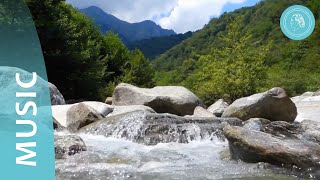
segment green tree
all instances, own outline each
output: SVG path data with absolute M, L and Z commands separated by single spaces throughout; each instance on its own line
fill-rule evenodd
M 251 35 L 248 33 L 241 35 L 241 18 L 237 17 L 229 25 L 227 34 L 222 36 L 221 39 L 224 44 L 223 48 L 213 48 L 211 53 L 208 55 L 202 56 L 197 63 L 197 70 L 190 77 L 187 81 L 191 84 L 192 88 L 205 102 L 209 104 L 220 98 L 224 98 L 230 101 L 234 101 L 238 98 L 255 93 L 262 87 L 266 77 L 266 69 L 264 65 L 264 61 L 268 50 L 267 46 L 261 46 L 258 48 L 250 41 Z
M 131 84 L 142 87 L 150 87 L 154 86 L 154 82 L 153 80 L 154 74 L 154 70 L 150 62 L 146 59 L 141 51 L 136 49 L 130 53 L 130 60 L 127 62 L 125 71 L 124 76 L 122 79 L 122 82 L 130 83 Z
M 41 43 L 44 55 L 49 81 L 56 84 L 66 99 L 75 99 L 104 100 L 105 96 L 110 96 L 116 84 L 124 80 L 128 79 L 133 83 L 140 86 L 151 86 L 153 73 L 147 61 L 142 54 L 135 51 L 131 53 L 118 36 L 112 33 L 102 34 L 89 18 L 69 5 L 63 0 L 26 0 L 34 19 Z M 127 68 L 130 63 L 130 69 Z

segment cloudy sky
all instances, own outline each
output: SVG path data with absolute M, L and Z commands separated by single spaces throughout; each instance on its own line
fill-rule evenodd
M 106 12 L 126 21 L 133 23 L 134 22 L 140 22 L 146 20 L 152 20 L 161 26 L 166 29 L 172 29 L 178 33 L 183 33 L 189 31 L 195 31 L 202 28 L 206 24 L 207 24 L 212 17 L 217 17 L 226 11 L 231 11 L 241 7 L 254 5 L 261 0 L 68 0 L 66 1 L 78 8 L 85 8 L 91 6 L 98 6 Z

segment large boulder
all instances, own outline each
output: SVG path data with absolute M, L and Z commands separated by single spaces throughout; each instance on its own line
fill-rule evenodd
M 109 111 L 111 112 L 113 109 L 113 107 L 108 110 L 108 105 L 104 106 L 98 106 L 103 104 L 89 102 L 83 102 L 85 103 L 80 103 L 68 105 L 62 105 L 52 106 L 52 114 L 54 119 L 63 127 L 67 129 L 71 132 L 75 132 L 82 127 L 99 120 L 104 118 L 105 116 L 101 113 Z M 97 108 L 97 110 L 93 108 L 93 107 Z
M 122 83 L 115 88 L 113 95 L 113 105 L 119 106 L 128 105 L 143 105 L 148 106 L 155 110 L 156 112 L 161 113 L 169 113 L 183 116 L 186 115 L 192 115 L 194 110 L 198 106 L 204 106 L 200 99 L 194 94 L 186 88 L 177 86 L 170 86 L 156 87 L 151 89 L 141 88 L 136 87 L 132 85 Z
M 129 106 L 115 106 L 113 112 L 108 115 L 109 116 L 113 116 L 117 115 L 124 114 L 131 112 L 137 111 L 141 111 L 153 113 L 157 113 L 151 108 L 146 106 L 140 105 L 133 105 Z
M 69 131 L 74 132 L 87 125 L 95 122 L 99 120 L 104 118 L 104 116 L 96 111 L 92 108 L 91 107 L 86 105 L 83 103 L 78 103 L 80 104 L 73 105 L 67 112 L 67 117 L 66 119 L 69 124 L 67 126 Z
M 215 116 L 220 117 L 221 117 L 225 110 L 229 105 L 227 102 L 222 99 L 219 99 L 219 100 L 210 106 L 207 110 L 215 115 Z
M 265 162 L 276 165 L 283 166 L 297 166 L 304 169 L 313 168 L 317 169 L 320 168 L 320 145 L 318 144 L 307 141 L 300 141 L 302 140 L 287 138 L 289 139 L 278 137 L 273 135 L 258 131 L 253 131 L 245 129 L 241 127 L 233 127 L 229 126 L 224 129 L 224 134 L 229 142 L 229 146 L 233 159 L 240 159 L 246 162 L 255 163 L 261 162 Z
M 16 92 L 36 92 L 37 97 L 34 101 L 38 107 L 43 106 L 50 106 L 49 95 L 51 99 L 51 104 L 64 104 L 64 99 L 62 95 L 56 87 L 52 84 L 38 76 L 36 83 L 33 87 L 26 89 L 19 87 L 16 81 L 16 73 L 20 73 L 20 80 L 23 82 L 30 82 L 32 78 L 32 73 L 26 71 L 15 67 L 0 66 L 0 95 L 1 93 L 0 100 L 2 102 L 9 102 L 15 100 Z M 12 114 L 16 113 L 14 108 L 11 107 L 11 103 L 0 103 L 1 114 Z M 23 103 L 31 99 L 25 98 L 20 98 L 18 102 Z
M 73 135 L 63 135 L 63 136 L 55 134 L 54 138 L 55 154 L 55 158 L 58 159 L 63 159 L 69 156 L 71 156 L 81 152 L 87 150 L 87 148 L 84 142 L 79 136 Z
M 51 99 L 51 105 L 62 105 L 66 104 L 65 100 L 63 96 L 55 85 L 49 82 L 50 97 Z
M 179 116 L 167 114 L 158 114 L 140 111 L 128 113 L 115 116 L 111 116 L 87 126 L 79 130 L 80 133 L 87 133 L 97 135 L 103 135 L 108 137 L 123 138 L 138 143 L 142 143 L 148 145 L 154 145 L 158 143 L 164 143 L 173 142 L 186 143 L 193 140 L 197 140 L 209 138 L 214 134 L 223 139 L 222 130 L 226 125 L 242 125 L 242 121 L 236 118 L 198 118 L 194 117 L 190 118 L 184 118 Z
M 305 95 L 292 98 L 292 99 L 295 104 L 297 108 L 298 114 L 295 120 L 297 122 L 301 122 L 304 120 L 308 120 L 319 121 L 320 123 L 320 94 L 319 96 L 315 96 L 314 94 L 312 95 L 307 96 Z
M 297 109 L 295 105 L 290 98 L 289 98 L 284 90 L 280 88 L 274 88 L 266 92 L 253 95 L 248 97 L 242 98 L 237 100 L 233 103 L 227 108 L 225 110 L 222 117 L 236 117 L 243 120 L 247 120 L 251 118 L 263 118 L 268 119 L 272 121 L 280 121 L 293 122 L 297 115 Z

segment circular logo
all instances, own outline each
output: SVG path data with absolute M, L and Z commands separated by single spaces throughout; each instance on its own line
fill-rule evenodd
M 315 18 L 313 14 L 307 7 L 299 5 L 295 5 L 290 7 L 285 10 L 281 17 L 280 24 L 282 30 L 285 35 L 289 38 L 293 40 L 301 40 L 305 39 L 311 35 L 315 28 Z

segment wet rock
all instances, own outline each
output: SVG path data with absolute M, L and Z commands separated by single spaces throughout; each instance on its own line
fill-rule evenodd
M 261 131 L 262 130 L 264 125 L 271 123 L 272 122 L 266 119 L 258 118 L 253 118 L 251 119 L 250 119 L 244 122 L 244 124 L 243 128 L 248 129 L 246 130 L 250 130 Z
M 225 110 L 229 105 L 227 102 L 222 99 L 219 100 L 209 107 L 207 110 L 215 115 L 215 116 L 220 117 L 221 117 Z
M 297 108 L 298 114 L 295 120 L 297 122 L 301 122 L 304 120 L 308 120 L 319 121 L 320 123 L 320 96 L 301 96 L 293 98 L 292 98 Z
M 195 108 L 194 112 L 193 117 L 216 117 L 214 114 L 208 111 L 202 107 L 199 106 Z
M 302 134 L 302 138 L 312 142 L 317 143 L 320 145 L 320 122 L 318 121 L 316 121 L 306 120 L 302 122 L 301 125 L 300 124 L 303 133 Z
M 223 139 L 222 130 L 226 125 L 242 125 L 242 121 L 236 118 L 199 118 L 193 117 L 189 118 L 185 118 L 169 114 L 157 114 L 139 111 L 128 113 L 115 116 L 111 116 L 99 121 L 82 128 L 79 132 L 82 133 L 87 133 L 97 135 L 103 135 L 108 137 L 123 138 L 131 141 L 148 145 L 154 145 L 160 143 L 177 142 L 182 143 L 186 143 L 194 140 L 198 140 L 211 137 L 211 135 L 216 135 Z
M 136 87 L 132 85 L 122 83 L 115 88 L 113 95 L 113 105 L 117 106 L 130 105 L 143 105 L 148 106 L 155 110 L 156 112 L 161 113 L 169 113 L 183 116 L 186 115 L 192 115 L 195 108 L 198 106 L 204 107 L 204 106 L 200 99 L 194 94 L 187 89 L 183 87 L 175 86 L 170 86 L 156 87 L 151 89 L 141 88 Z
M 283 138 L 279 137 L 263 132 L 248 130 L 244 128 L 240 127 L 233 127 L 229 126 L 224 129 L 224 136 L 228 139 L 230 151 L 234 159 L 240 159 L 246 162 L 255 163 L 261 162 L 265 162 L 276 165 L 283 166 L 297 166 L 305 169 L 309 168 L 313 168 L 317 169 L 320 168 L 320 145 L 315 143 L 310 142 L 292 138 Z
M 51 99 L 51 105 L 62 105 L 66 104 L 65 100 L 63 96 L 55 85 L 49 82 L 50 97 Z
M 86 146 L 83 140 L 79 137 L 75 135 L 66 135 L 62 136 L 58 135 L 55 135 L 54 139 L 55 151 L 55 158 L 58 159 L 63 159 L 69 156 L 71 156 L 81 152 L 87 150 Z
M 272 122 L 263 126 L 262 131 L 263 132 L 267 133 L 282 139 L 301 139 L 302 137 L 303 129 L 302 131 L 301 127 L 299 123 L 289 123 L 282 121 L 275 121 L 277 122 Z
M 157 113 L 151 108 L 146 106 L 140 105 L 133 105 L 129 106 L 115 106 L 113 112 L 108 115 L 109 116 L 113 116 L 117 115 L 124 114 L 131 112 L 138 111 L 143 111 L 153 113 Z
M 284 90 L 280 88 L 274 88 L 266 92 L 239 99 L 233 103 L 227 108 L 225 110 L 222 117 L 236 117 L 243 120 L 247 120 L 251 118 L 264 118 L 273 121 L 280 121 L 293 122 L 297 115 L 297 109 L 295 105 L 290 98 L 289 98 Z

